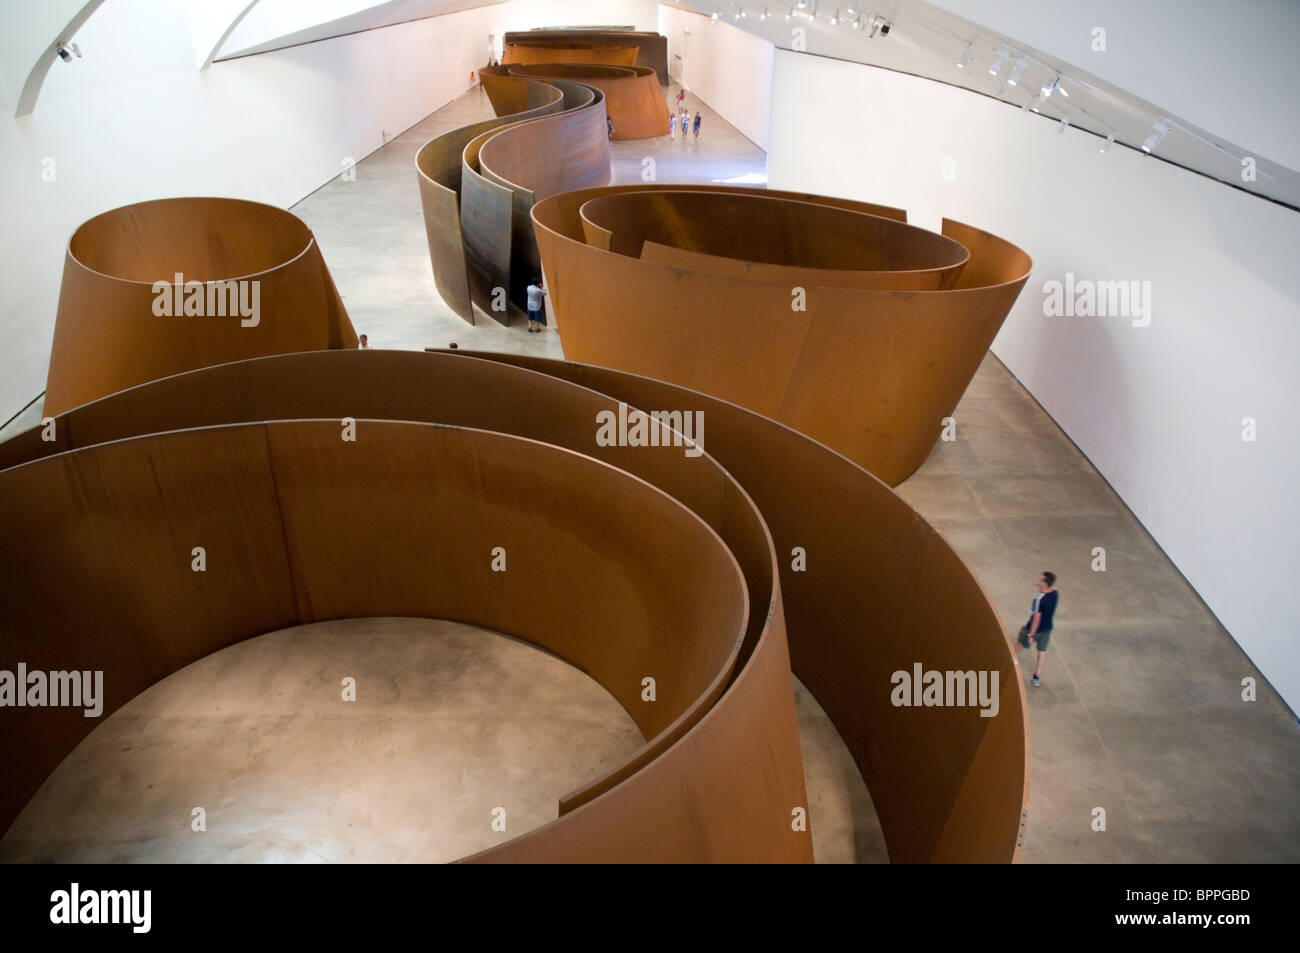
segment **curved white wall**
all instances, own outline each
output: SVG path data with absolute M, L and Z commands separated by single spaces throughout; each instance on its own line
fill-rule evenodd
M 1291 707 L 1300 710 L 1300 598 L 1295 581 L 1297 530 L 1300 525 L 1300 445 L 1293 432 L 1300 404 L 1300 268 L 1300 214 L 1119 146 L 1103 157 L 1097 138 L 1071 129 L 1059 136 L 1055 123 L 964 90 L 886 70 L 781 51 L 775 55 L 769 179 L 771 188 L 820 191 L 907 208 L 914 224 L 936 229 L 943 215 L 968 222 L 1015 241 L 1034 257 L 1035 271 L 992 348 L 1098 468 Z M 1132 318 L 1046 317 L 1043 284 L 1069 273 L 1088 280 L 1151 282 L 1151 323 L 1137 328 Z M 1242 417 L 1257 419 L 1258 440 L 1242 441 Z
M 763 150 L 767 150 L 769 142 L 773 45 L 720 19 L 716 21 L 693 12 L 660 4 L 658 29 L 667 39 L 667 50 L 671 71 L 674 57 L 680 56 L 681 84 Z
M 341 172 L 345 157 L 359 160 L 383 144 L 383 133 L 397 134 L 469 88 L 469 73 L 485 60 L 487 34 L 499 29 L 501 5 L 408 23 L 214 65 L 200 72 L 194 46 L 201 25 L 188 5 L 165 0 L 104 3 L 75 36 L 85 55 L 67 64 L 55 61 L 31 116 L 0 116 L 0 207 L 5 211 L 0 247 L 0 423 L 43 391 L 66 241 L 73 230 L 91 216 L 129 202 L 179 195 L 221 195 L 289 206 Z M 48 25 L 38 16 L 24 34 Z

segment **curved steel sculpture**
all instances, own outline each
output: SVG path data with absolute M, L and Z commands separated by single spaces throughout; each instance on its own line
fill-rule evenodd
M 491 302 L 481 281 L 471 288 L 461 215 L 462 176 L 465 147 L 481 135 L 510 123 L 553 114 L 565 109 L 565 94 L 560 88 L 548 84 L 529 82 L 523 86 L 525 109 L 517 115 L 487 120 L 455 129 L 429 140 L 416 154 L 416 167 L 427 238 L 436 286 L 440 295 L 455 313 L 471 324 L 475 323 L 473 302 L 491 314 Z M 472 221 L 481 211 L 472 199 L 469 210 Z M 477 233 L 478 226 L 475 222 L 470 228 Z
M 661 85 L 667 85 L 669 81 L 666 37 L 656 32 L 625 29 L 603 29 L 596 27 L 564 29 L 546 28 L 523 31 L 507 31 L 503 37 L 504 54 L 502 62 L 509 63 L 508 52 L 511 46 L 522 45 L 532 48 L 547 47 L 562 49 L 582 49 L 591 44 L 617 46 L 635 46 L 638 51 L 636 64 L 653 68 Z M 581 62 L 570 58 L 567 62 Z
M 514 41 L 505 44 L 502 59 L 502 65 L 530 65 L 550 63 L 586 63 L 615 66 L 637 66 L 639 49 L 636 45 L 624 46 L 573 41 L 561 46 L 529 41 Z
M 610 174 L 604 93 L 594 87 L 558 79 L 545 83 L 484 70 L 482 81 L 497 110 L 520 107 L 523 111 L 455 129 L 429 140 L 417 153 L 416 166 L 435 282 L 452 310 L 473 325 L 475 306 L 503 324 L 509 324 L 508 300 L 523 308 L 526 285 L 540 273 L 541 263 L 530 213 L 536 200 L 563 191 L 608 183 Z
M 224 198 L 176 198 L 144 202 L 116 209 L 91 218 L 73 233 L 67 249 L 43 409 L 47 417 L 137 384 L 198 367 L 269 354 L 317 349 L 357 347 L 357 337 L 312 234 L 302 221 L 287 211 L 260 203 Z
M 472 859 L 498 861 L 807 861 L 811 842 L 791 819 L 806 805 L 789 677 L 789 662 L 830 714 L 868 782 L 894 861 L 1006 861 L 1015 858 L 1027 787 L 1027 733 L 1023 684 L 996 612 L 952 549 L 889 488 L 851 462 L 777 422 L 704 394 L 618 371 L 545 360 L 459 353 L 329 352 L 263 358 L 181 374 L 86 405 L 54 421 L 53 443 L 34 430 L 0 447 L 0 506 L 14 542 L 0 568 L 0 590 L 17 609 L 0 624 L 0 650 L 49 669 L 104 668 L 109 710 L 184 663 L 229 643 L 299 621 L 362 615 L 433 615 L 484 624 L 548 645 L 594 674 L 628 708 L 648 740 L 644 748 L 605 778 L 562 799 L 558 820 Z M 6 789 L 4 823 L 92 724 L 82 717 L 27 713 L 32 726 L 0 738 L 6 763 L 21 766 Z M 892 680 L 918 664 L 926 670 L 996 673 L 992 718 L 975 707 L 898 706 Z M 599 439 L 600 413 L 636 420 L 636 408 L 702 415 L 695 446 L 661 426 L 655 446 Z M 492 544 L 528 560 L 541 556 L 565 583 L 530 605 L 487 571 Z M 672 704 L 650 714 L 637 694 L 642 674 L 674 683 Z M 207 574 L 190 572 L 190 549 L 210 539 Z M 339 439 L 343 417 L 356 418 L 356 443 Z M 515 498 L 538 480 L 542 507 Z M 935 598 L 915 599 L 918 577 Z
M 599 89 L 604 93 L 608 115 L 613 127 L 612 138 L 616 140 L 640 139 L 667 135 L 669 131 L 669 111 L 657 78 L 651 68 L 637 66 L 623 67 L 584 63 L 540 63 L 531 65 L 507 65 L 480 68 L 480 77 L 498 116 L 514 111 L 515 95 L 506 79 L 551 81 L 564 80 L 581 83 Z
M 878 206 L 759 190 L 668 185 L 611 187 L 568 192 L 536 203 L 532 211 L 553 314 L 563 335 L 566 357 L 678 383 L 727 399 L 781 421 L 845 454 L 893 486 L 917 470 L 932 448 L 1029 275 L 1032 263 L 1023 250 L 978 229 L 945 219 L 941 236 L 880 216 Z

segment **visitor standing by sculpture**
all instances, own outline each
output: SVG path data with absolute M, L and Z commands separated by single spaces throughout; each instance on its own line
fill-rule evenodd
M 541 331 L 545 325 L 544 304 L 543 299 L 546 295 L 546 291 L 541 286 L 542 280 L 539 276 L 526 288 L 526 300 L 528 319 L 528 331 L 532 333 Z
M 698 139 L 701 126 L 701 115 L 699 111 L 697 111 L 694 116 L 693 123 L 693 130 L 695 138 Z
M 1040 677 L 1053 625 L 1054 612 L 1059 600 L 1059 594 L 1054 588 L 1055 574 L 1049 571 L 1042 574 L 1037 581 L 1038 592 L 1031 605 L 1031 614 L 1029 620 L 1021 630 L 1019 642 L 1022 647 L 1027 648 L 1036 643 L 1037 651 L 1037 659 L 1032 681 L 1033 686 L 1040 686 Z

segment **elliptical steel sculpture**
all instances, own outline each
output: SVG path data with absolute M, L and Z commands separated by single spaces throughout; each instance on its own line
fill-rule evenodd
M 589 671 L 624 704 L 647 738 L 645 746 L 616 770 L 562 800 L 557 821 L 470 859 L 492 861 L 809 861 L 813 851 L 799 813 L 807 810 L 790 684 L 790 663 L 827 710 L 868 782 L 894 861 L 1008 861 L 1015 857 L 1027 790 L 1027 732 L 1024 691 L 1006 633 L 977 583 L 944 541 L 885 485 L 836 453 L 759 414 L 672 385 L 603 368 L 505 355 L 327 352 L 269 357 L 190 372 L 118 393 L 57 418 L 53 445 L 33 430 L 0 448 L 0 505 L 13 542 L 0 569 L 0 589 L 17 610 L 0 624 L 0 649 L 49 669 L 98 667 L 105 671 L 105 712 L 194 658 L 244 638 L 306 620 L 385 614 L 432 615 L 485 624 L 550 648 Z M 15 770 L 5 787 L 0 816 L 6 826 L 37 785 L 92 725 L 79 714 L 30 711 L 0 745 Z M 999 672 L 996 712 L 986 718 L 974 707 L 899 708 L 892 703 L 891 672 L 925 669 Z M 646 417 L 662 438 L 647 446 L 602 443 L 595 426 L 602 411 L 636 418 L 638 406 L 704 415 L 697 456 L 679 431 Z M 488 538 L 503 539 L 522 570 L 538 559 L 582 589 L 538 592 L 524 572 L 517 589 L 488 570 Z M 675 685 L 665 704 L 650 713 L 638 695 L 643 673 Z M 175 539 L 209 539 L 208 572 L 195 575 Z M 520 507 L 512 495 L 540 485 L 551 505 Z M 912 584 L 919 573 L 938 597 L 918 603 Z M 338 439 L 343 418 L 356 420 L 356 442 Z M 797 545 L 808 559 L 801 568 L 787 555 Z M 149 593 L 140 603 L 119 598 L 126 591 Z
M 947 219 L 941 236 L 906 224 L 901 210 L 881 218 L 878 206 L 753 189 L 666 185 L 609 187 L 558 194 L 533 206 L 533 215 L 553 313 L 569 358 L 666 380 L 722 397 L 780 421 L 828 445 L 894 486 L 914 472 L 932 449 L 1032 270 L 1027 254 L 999 237 Z
M 228 198 L 175 198 L 143 202 L 115 209 L 92 218 L 74 232 L 67 247 L 43 410 L 47 417 L 130 386 L 186 370 L 265 354 L 357 346 L 357 337 L 310 229 L 293 214 L 270 205 Z

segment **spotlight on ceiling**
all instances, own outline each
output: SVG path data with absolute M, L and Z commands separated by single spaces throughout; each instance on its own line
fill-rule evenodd
M 73 58 L 72 55 L 66 47 L 61 43 L 56 46 L 57 55 L 65 62 L 71 62 Z
M 807 0 L 798 0 L 797 6 L 800 10 L 807 8 Z
M 1063 117 L 1059 122 L 1058 131 L 1058 135 L 1063 135 L 1070 125 L 1069 120 Z
M 847 16 L 851 18 L 858 16 L 859 12 L 856 2 L 851 2 L 847 8 Z
M 1141 147 L 1144 152 L 1149 154 L 1158 147 L 1169 131 L 1169 128 L 1162 117 L 1162 119 L 1153 124 L 1151 131 Z
M 955 64 L 956 68 L 960 69 L 964 69 L 971 57 L 973 52 L 971 44 L 968 43 L 962 51 Z
M 768 10 L 765 6 L 761 11 L 759 15 L 759 20 L 764 21 L 768 18 Z
M 719 19 L 719 12 L 716 8 L 711 15 L 711 20 L 715 21 Z
M 1106 138 L 1104 142 L 1099 148 L 1099 152 L 1104 155 L 1108 153 L 1112 145 L 1114 144 L 1116 137 L 1115 133 L 1111 132 Z
M 988 70 L 989 74 L 996 77 L 1000 74 L 1006 63 L 1008 58 L 1008 53 L 1004 50 L 999 50 L 993 62 Z
M 1065 88 L 1061 86 L 1061 74 L 1058 72 L 1051 83 L 1041 88 L 1044 98 L 1049 98 L 1055 93 L 1060 93 L 1063 97 L 1068 98 L 1069 96 L 1068 92 Z
M 839 19 L 839 12 L 837 9 L 831 16 L 828 23 L 832 26 L 838 25 Z
M 1010 86 L 1017 86 L 1028 66 L 1028 60 L 1023 57 L 1017 60 L 1007 81 Z
M 1039 95 L 1035 94 L 1026 100 L 1026 101 L 1022 106 L 1022 111 L 1027 111 L 1032 110 L 1038 113 L 1039 109 Z
M 860 14 L 853 22 L 852 26 L 854 30 L 859 30 L 863 29 L 864 25 L 864 19 Z

